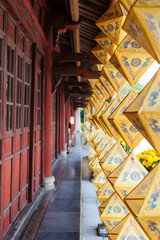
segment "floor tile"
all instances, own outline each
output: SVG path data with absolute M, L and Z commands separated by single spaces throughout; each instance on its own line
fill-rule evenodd
M 66 191 L 64 191 L 61 189 L 58 190 L 56 194 L 56 197 L 60 199 L 67 199 L 65 198 L 74 199 L 80 199 L 80 189 L 76 189 L 78 188 L 74 189 L 66 189 Z
M 41 231 L 44 232 L 79 232 L 79 217 L 80 217 L 79 213 L 54 212 L 47 212 L 45 215 L 40 228 L 40 233 Z
M 65 232 L 60 232 L 56 233 L 50 232 L 43 232 L 38 233 L 38 234 L 35 240 L 79 240 L 79 233 L 69 232 L 71 233 Z
M 55 198 L 55 200 L 49 204 L 47 211 L 52 212 L 80 212 L 80 200 L 78 199 L 79 200 L 71 199 L 66 199 L 60 200 L 62 199 Z

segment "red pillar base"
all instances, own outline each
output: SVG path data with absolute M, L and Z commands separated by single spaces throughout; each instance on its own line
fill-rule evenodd
M 44 179 L 45 189 L 47 190 L 51 190 L 55 189 L 55 183 L 54 185 L 55 181 L 55 177 L 53 176 L 49 176 L 51 177 L 45 177 Z

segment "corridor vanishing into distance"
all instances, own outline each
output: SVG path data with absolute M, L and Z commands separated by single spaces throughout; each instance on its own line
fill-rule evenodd
M 56 192 L 49 204 L 36 238 L 36 240 L 47 240 L 51 239 L 56 240 L 78 240 L 80 232 L 80 185 L 81 163 L 81 147 L 80 145 L 70 149 L 71 153 L 67 155 L 67 158 L 63 161 L 62 166 L 60 179 L 57 186 Z
M 60 164 L 59 169 L 60 175 L 56 176 L 56 190 L 48 191 L 42 200 L 37 209 L 38 215 L 34 214 L 26 229 L 19 239 L 20 240 L 80 240 L 103 240 L 103 238 L 98 237 L 96 231 L 97 224 L 101 222 L 98 211 L 98 201 L 96 198 L 96 189 L 90 181 L 91 171 L 88 167 L 88 161 L 89 145 L 81 145 L 80 140 L 80 135 L 78 132 L 76 135 L 76 146 L 71 148 L 69 154 L 64 158 Z M 41 215 L 43 215 L 42 220 L 39 219 Z M 41 221 L 41 224 L 37 224 L 38 221 Z

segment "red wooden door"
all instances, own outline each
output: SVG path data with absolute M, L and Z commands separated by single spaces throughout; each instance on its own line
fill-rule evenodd
M 0 240 L 4 237 L 11 226 L 28 202 L 29 199 L 32 200 L 35 193 L 39 188 L 41 179 L 42 139 L 42 84 L 43 80 L 42 65 L 42 58 L 35 46 L 34 47 L 17 25 L 14 20 L 10 17 L 5 9 L 0 4 L 0 190 L 0 214 Z M 33 87 L 33 91 L 31 92 L 32 87 Z
M 1 239 L 3 238 L 17 217 L 26 205 L 28 201 L 28 180 L 29 158 L 29 152 L 30 142 L 29 138 L 30 134 L 30 114 L 29 110 L 30 104 L 31 76 L 31 67 L 32 63 L 31 58 L 31 44 L 16 25 L 13 19 L 7 15 L 2 6 L 0 6 L 0 15 L 2 18 L 0 22 L 0 120 L 0 173 L 1 195 Z

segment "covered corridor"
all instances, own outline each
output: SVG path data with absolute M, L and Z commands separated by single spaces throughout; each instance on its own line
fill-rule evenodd
M 0 0 L 0 240 L 39 240 L 44 239 L 63 240 L 100 240 L 104 239 L 117 240 L 160 240 L 160 144 L 160 4 L 160 0 Z
M 15 239 L 24 240 L 71 240 L 103 240 L 103 238 L 97 236 L 97 225 L 102 222 L 99 217 L 98 208 L 99 203 L 96 198 L 96 189 L 90 181 L 90 174 L 86 175 L 86 172 L 90 170 L 86 169 L 88 160 L 89 145 L 82 145 L 80 140 L 81 136 L 81 133 L 76 133 L 76 145 L 70 149 L 70 153 L 65 157 L 63 158 L 59 168 L 60 175 L 56 177 L 56 189 L 48 191 L 39 203 L 35 212 L 25 228 L 18 238 L 16 235 L 8 235 L 4 240 L 8 240 L 15 236 Z

